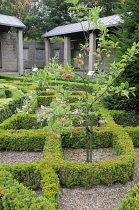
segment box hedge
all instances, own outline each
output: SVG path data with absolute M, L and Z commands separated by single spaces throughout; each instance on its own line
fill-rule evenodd
M 85 148 L 86 146 L 86 133 L 84 128 L 80 127 L 76 127 L 72 133 L 72 136 L 70 131 L 62 134 L 62 146 L 64 147 L 81 148 Z M 93 146 L 92 144 L 93 149 L 98 148 L 103 148 L 112 147 L 113 143 L 113 139 L 114 135 L 112 131 L 108 128 L 94 127 L 93 130 Z
M 36 163 L 17 163 L 13 165 L 11 164 L 1 164 L 0 166 L 0 170 L 5 170 L 11 173 L 14 179 L 15 179 L 20 183 L 21 183 L 25 186 L 30 188 L 34 190 L 41 188 L 41 184 L 40 182 L 41 178 L 41 174 L 39 169 L 37 169 L 38 161 L 34 162 Z
M 120 110 L 113 110 L 109 112 L 111 113 L 110 114 L 114 117 L 113 118 L 117 125 L 118 124 L 123 126 L 123 127 L 127 126 L 131 126 L 134 127 L 139 126 L 139 117 L 136 113 L 132 111 L 132 112 Z
M 0 170 L 0 206 L 2 210 L 6 209 L 7 210 L 17 209 L 24 210 L 26 209 L 31 210 L 40 210 L 38 209 L 53 210 L 57 208 L 46 198 L 42 196 L 37 196 L 37 194 L 33 191 L 23 186 L 21 183 L 19 184 L 8 171 L 2 170 Z
M 41 129 L 35 130 L 36 129 L 30 130 L 2 130 L 1 128 L 0 133 L 0 147 L 1 151 L 3 149 L 17 151 L 42 151 L 45 143 L 47 140 L 47 134 L 46 130 Z
M 1 84 L 0 87 L 0 89 L 6 91 L 5 95 L 5 97 L 7 93 L 7 97 L 3 98 L 1 98 L 0 111 L 0 123 L 2 122 L 13 114 L 15 113 L 16 109 L 16 108 L 20 108 L 22 106 L 23 102 L 23 95 L 22 97 L 21 93 L 15 86 L 7 84 Z
M 16 130 L 23 129 L 29 130 L 30 129 L 38 129 L 38 128 L 46 126 L 47 124 L 46 120 L 45 119 L 42 123 L 38 122 L 35 114 L 27 114 L 23 112 L 21 113 L 13 114 L 13 115 L 4 121 L 0 125 L 0 129 L 12 129 Z
M 131 137 L 134 147 L 139 147 L 139 127 L 126 127 L 125 130 L 129 135 Z

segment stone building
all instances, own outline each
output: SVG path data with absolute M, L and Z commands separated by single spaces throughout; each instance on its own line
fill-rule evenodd
M 4 15 L 0 14 L 0 73 L 4 73 L 8 72 L 9 74 L 18 75 L 16 74 L 20 75 L 23 74 L 23 36 L 22 32 L 25 27 L 25 25 L 17 18 L 13 16 Z M 16 33 L 11 33 L 10 30 L 12 28 L 16 29 Z
M 43 36 L 45 39 L 45 48 L 46 62 L 46 66 L 50 61 L 50 59 L 54 53 L 52 55 L 52 51 L 55 50 L 55 55 L 59 56 L 60 60 L 62 60 L 64 64 L 69 63 L 70 65 L 74 65 L 72 61 L 74 60 L 72 59 L 79 55 L 81 49 L 80 47 L 80 43 L 84 44 L 85 42 L 85 38 L 84 34 L 86 29 L 88 32 L 88 40 L 88 41 L 90 49 L 88 56 L 85 57 L 84 61 L 84 65 L 82 70 L 86 70 L 93 71 L 94 69 L 95 57 L 92 52 L 96 52 L 97 46 L 97 39 L 99 32 L 99 30 L 94 30 L 89 21 L 84 21 L 80 23 L 78 23 L 70 24 L 56 27 L 50 31 L 45 33 Z M 99 21 L 103 22 L 106 27 L 109 28 L 109 31 L 112 31 L 115 27 L 119 25 L 121 20 L 119 15 L 111 15 L 113 16 L 103 17 L 105 18 L 100 18 Z M 55 36 L 61 36 L 65 39 L 64 40 L 63 46 L 60 45 L 54 48 L 50 42 L 50 38 L 54 37 Z M 105 71 L 107 68 L 107 64 L 105 60 L 102 64 L 101 68 Z

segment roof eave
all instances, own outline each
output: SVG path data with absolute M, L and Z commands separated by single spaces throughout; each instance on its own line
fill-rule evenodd
M 51 34 L 51 35 L 48 34 L 47 36 L 47 33 L 42 35 L 43 38 L 51 38 L 55 36 L 63 36 L 69 34 L 70 35 L 75 33 L 80 33 L 84 31 L 74 31 L 72 33 L 63 33 L 63 34 Z M 120 23 L 119 24 L 112 24 L 112 25 L 108 25 L 107 28 L 115 27 L 120 25 Z M 90 29 L 89 31 L 92 31 L 93 29 Z M 49 33 L 49 32 L 48 32 Z

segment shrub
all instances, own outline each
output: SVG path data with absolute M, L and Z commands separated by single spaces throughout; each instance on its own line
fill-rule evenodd
M 114 117 L 113 118 L 117 125 L 118 124 L 124 126 L 122 127 L 129 126 L 135 127 L 139 125 L 139 116 L 134 113 L 136 112 L 131 111 L 133 112 L 118 110 L 112 110 L 111 112 L 110 110 L 110 114 Z
M 1 130 L 0 133 L 0 149 L 14 150 L 17 151 L 42 151 L 46 140 L 47 138 L 47 131 L 45 130 L 39 129 L 37 130 Z
M 29 130 L 27 129 L 36 129 L 42 126 L 46 126 L 47 124 L 45 119 L 42 124 L 42 125 L 38 122 L 37 123 L 36 115 L 34 114 L 26 114 L 23 112 L 21 113 L 15 114 L 13 115 L 9 118 L 4 121 L 4 122 L 0 124 L 0 129 L 12 129 L 16 130 L 23 129 Z
M 11 209 L 18 209 L 25 210 L 23 209 L 35 210 L 44 209 L 48 210 L 52 210 L 56 209 L 55 207 L 49 200 L 42 196 L 38 197 L 36 193 L 23 186 L 23 185 L 18 183 L 17 181 L 13 179 L 12 175 L 8 172 L 4 170 L 1 170 L 0 173 L 0 181 L 1 197 L 0 204 L 2 209 L 10 210 Z

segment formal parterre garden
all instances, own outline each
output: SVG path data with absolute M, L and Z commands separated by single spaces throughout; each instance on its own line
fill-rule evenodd
M 84 126 L 78 126 L 75 120 L 73 123 L 74 129 L 70 130 L 65 131 L 59 135 L 55 132 L 51 132 L 47 124 L 47 120 L 39 121 L 36 116 L 36 110 L 40 109 L 42 105 L 49 106 L 57 96 L 58 92 L 54 92 L 53 89 L 49 91 L 45 91 L 36 83 L 30 79 L 22 77 L 16 77 L 0 75 L 0 149 L 12 151 L 42 151 L 42 159 L 33 163 L 0 164 L 0 209 L 10 210 L 13 209 L 29 209 L 35 210 L 44 209 L 52 210 L 59 209 L 58 205 L 59 189 L 61 185 L 68 187 L 80 186 L 86 188 L 90 188 L 95 185 L 102 184 L 111 186 L 116 182 L 126 183 L 132 179 L 135 172 L 135 167 L 136 157 L 134 147 L 139 147 L 139 122 L 138 117 L 133 113 L 129 113 L 122 111 L 108 110 L 102 106 L 97 109 L 98 115 L 93 116 L 94 121 L 93 132 L 93 140 L 92 149 L 103 148 L 113 148 L 116 155 L 114 159 L 101 161 L 85 162 L 71 162 L 64 159 L 63 152 L 63 148 L 72 148 L 77 149 L 86 147 L 85 134 Z M 121 203 L 118 209 L 137 209 L 139 201 L 139 183 L 131 191 L 127 197 Z M 74 106 L 79 97 L 79 92 L 83 92 L 83 87 L 81 82 L 70 82 L 74 89 L 68 103 Z M 28 112 L 16 112 L 25 106 L 25 96 L 33 92 L 32 100 L 28 101 L 29 108 Z M 50 84 L 54 87 L 59 83 L 63 83 L 66 87 L 69 81 L 52 80 Z M 39 197 L 34 191 L 41 188 L 43 194 Z M 99 124 L 97 123 L 101 118 L 105 116 L 105 124 Z

